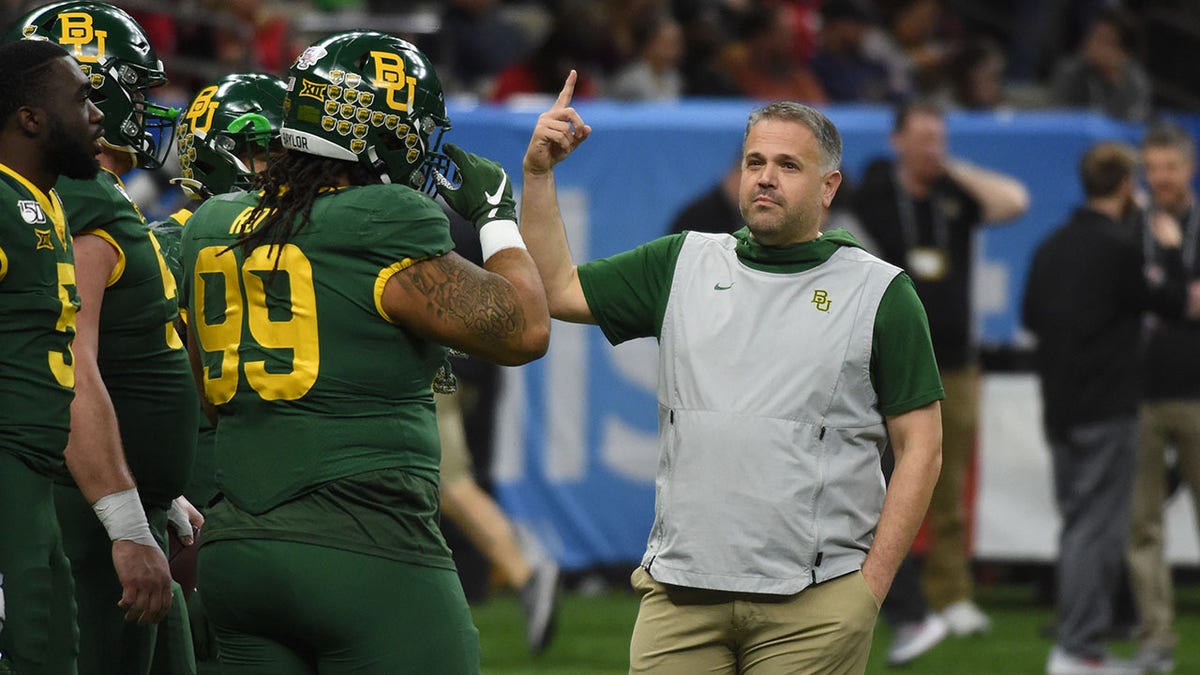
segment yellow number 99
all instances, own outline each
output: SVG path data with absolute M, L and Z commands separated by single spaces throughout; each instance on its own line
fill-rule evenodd
M 307 393 L 318 377 L 320 359 L 315 290 L 310 262 L 301 249 L 290 243 L 276 248 L 279 262 L 277 267 L 267 245 L 253 250 L 243 264 L 239 274 L 235 257 L 220 246 L 206 247 L 199 252 L 194 273 L 195 291 L 194 323 L 202 350 L 208 353 L 220 352 L 220 374 L 213 378 L 211 365 L 205 365 L 204 379 L 206 395 L 216 405 L 229 402 L 236 393 L 239 376 L 239 349 L 243 340 L 243 315 L 251 337 L 261 348 L 292 351 L 292 367 L 290 372 L 269 372 L 265 360 L 246 361 L 242 364 L 248 384 L 265 400 L 297 400 Z M 284 320 L 270 318 L 264 279 L 273 273 L 286 274 L 288 280 L 290 317 Z M 224 314 L 219 322 L 207 323 L 205 281 L 219 275 L 224 281 Z

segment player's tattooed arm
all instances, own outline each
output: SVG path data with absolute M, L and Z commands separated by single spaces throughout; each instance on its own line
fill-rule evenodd
M 421 265 L 414 266 L 409 274 L 403 275 L 400 282 L 409 284 L 426 298 L 429 311 L 460 325 L 468 331 L 490 341 L 503 341 L 518 333 L 525 324 L 522 309 L 517 302 L 515 290 L 512 285 L 492 278 L 458 257 L 441 256 Z
M 499 252 L 489 260 L 487 269 L 476 266 L 454 253 L 420 261 L 394 275 L 384 288 L 382 308 L 394 322 L 427 338 L 498 363 L 514 365 L 536 359 L 545 352 L 549 333 L 549 321 L 540 279 L 523 249 Z

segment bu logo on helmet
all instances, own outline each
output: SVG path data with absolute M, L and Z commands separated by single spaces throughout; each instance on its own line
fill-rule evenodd
M 220 103 L 212 100 L 218 88 L 215 84 L 200 91 L 185 114 L 186 119 L 190 120 L 190 128 L 194 131 L 207 132 L 211 126 L 213 116 Z
M 413 107 L 417 78 L 405 74 L 403 59 L 398 54 L 382 51 L 371 51 L 375 66 L 375 76 L 373 84 L 376 88 L 387 91 L 386 102 L 391 109 L 406 113 Z M 404 101 L 397 100 L 396 95 L 406 91 L 406 97 Z
M 64 12 L 58 15 L 61 27 L 60 44 L 73 46 L 73 56 L 82 63 L 88 62 L 97 63 L 104 59 L 106 51 L 105 42 L 107 31 L 94 29 L 92 15 L 81 12 Z M 94 55 L 85 54 L 82 48 L 96 42 Z

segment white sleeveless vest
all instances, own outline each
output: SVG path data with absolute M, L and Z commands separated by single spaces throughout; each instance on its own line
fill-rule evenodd
M 875 316 L 882 296 L 900 270 L 853 246 L 838 249 L 828 261 L 801 273 L 771 273 L 748 268 L 737 259 L 733 236 L 688 233 L 678 257 L 661 331 L 658 386 L 660 457 L 656 480 L 656 513 L 642 565 L 660 582 L 706 589 L 792 595 L 809 585 L 859 569 L 873 538 L 885 492 L 879 459 L 886 442 L 886 428 L 869 374 Z

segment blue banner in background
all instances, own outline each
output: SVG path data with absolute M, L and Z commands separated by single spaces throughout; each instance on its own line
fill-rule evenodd
M 655 384 L 657 347 L 653 340 L 639 340 L 613 349 L 596 327 L 554 323 L 548 357 L 520 369 L 507 369 L 499 417 L 493 476 L 500 502 L 515 520 L 532 530 L 564 567 L 577 569 L 604 564 L 635 564 L 641 557 L 653 515 L 654 474 L 657 461 Z M 612 255 L 664 234 L 679 208 L 711 187 L 737 158 L 751 102 L 722 100 L 676 104 L 581 103 L 575 107 L 592 129 L 592 137 L 555 170 L 561 208 L 576 262 Z M 1030 188 L 1033 209 L 1021 219 L 986 230 L 977 243 L 977 329 L 983 344 L 1013 346 L 1020 340 L 1019 303 L 1032 250 L 1083 199 L 1077 176 L 1077 159 L 1098 139 L 1137 142 L 1143 129 L 1087 113 L 953 113 L 947 117 L 952 155 L 1018 177 Z M 453 128 L 446 140 L 504 164 L 519 192 L 522 158 L 538 115 L 551 101 L 529 112 L 510 108 L 450 106 Z M 843 133 L 843 171 L 854 185 L 870 159 L 887 154 L 893 112 L 885 107 L 827 107 L 825 111 Z

